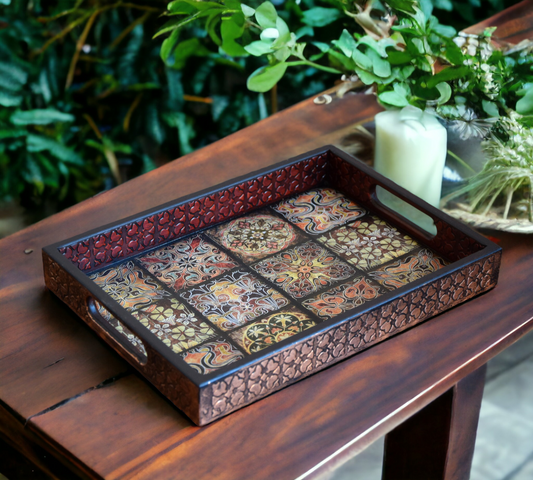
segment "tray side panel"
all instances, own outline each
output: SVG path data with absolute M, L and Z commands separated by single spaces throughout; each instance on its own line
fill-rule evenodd
M 331 165 L 329 181 L 330 185 L 354 200 L 372 210 L 376 208 L 373 200 L 373 196 L 376 186 L 383 184 L 355 166 L 339 157 L 334 152 L 329 152 Z M 449 223 L 431 215 L 434 220 L 438 233 L 432 238 L 425 237 L 421 240 L 428 246 L 452 261 L 456 261 L 482 250 L 484 246 Z M 387 211 L 380 211 L 380 216 L 394 223 L 398 223 L 398 218 L 391 215 L 387 215 Z M 410 231 L 410 235 L 417 236 L 416 232 Z
M 424 321 L 494 287 L 497 283 L 501 258 L 501 250 L 491 255 L 466 266 L 439 279 L 346 322 L 303 342 L 299 343 L 210 385 L 200 391 L 200 425 L 206 424 L 287 386 Z
M 329 156 L 327 152 L 300 161 L 256 177 L 222 189 L 214 193 L 149 214 L 134 221 L 115 226 L 110 229 L 76 241 L 58 249 L 62 254 L 81 270 L 88 271 L 137 254 L 144 250 L 181 237 L 240 215 L 269 205 L 289 196 L 303 192 L 319 185 L 325 179 Z
M 193 422 L 198 423 L 199 401 L 199 389 L 177 369 L 173 366 L 159 353 L 144 342 L 147 359 L 146 364 L 141 364 L 123 348 L 121 344 L 112 338 L 106 330 L 93 320 L 89 313 L 88 306 L 88 300 L 91 296 L 90 292 L 77 281 L 55 261 L 43 251 L 43 262 L 45 281 L 46 286 L 65 303 L 107 343 L 152 383 L 164 395 L 190 418 Z

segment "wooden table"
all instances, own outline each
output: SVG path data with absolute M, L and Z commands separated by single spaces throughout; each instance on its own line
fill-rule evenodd
M 0 434 L 51 477 L 72 478 L 54 459 L 60 459 L 71 471 L 84 478 L 187 479 L 289 479 L 318 476 L 387 433 L 384 479 L 467 479 L 469 474 L 487 361 L 533 328 L 533 237 L 497 234 L 504 251 L 499 285 L 494 290 L 203 428 L 195 427 L 91 332 L 88 328 L 44 287 L 40 251 L 43 246 L 88 230 L 326 144 L 344 144 L 355 123 L 371 116 L 378 110 L 372 96 L 352 95 L 324 106 L 315 106 L 310 99 L 218 142 L 54 216 L 0 242 Z M 524 2 L 490 20 L 483 25 L 501 25 L 501 36 L 515 42 L 530 35 L 533 24 L 533 2 Z

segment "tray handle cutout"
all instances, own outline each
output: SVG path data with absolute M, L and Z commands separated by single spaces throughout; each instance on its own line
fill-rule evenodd
M 415 204 L 400 194 L 393 192 L 383 185 L 375 185 L 375 190 L 372 192 L 371 199 L 373 206 L 380 212 L 395 216 L 398 222 L 408 229 L 415 229 L 429 240 L 433 238 L 439 233 L 435 221 L 435 217 L 427 210 L 421 206 Z
M 140 338 L 129 329 L 98 301 L 92 297 L 87 297 L 87 308 L 89 317 L 104 330 L 109 338 L 124 352 L 131 356 L 142 365 L 146 364 L 148 359 L 146 350 L 144 345 Z

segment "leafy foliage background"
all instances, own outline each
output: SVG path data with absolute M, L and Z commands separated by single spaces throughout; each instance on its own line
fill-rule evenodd
M 164 63 L 160 56 L 162 38 L 151 39 L 165 22 L 166 1 L 42 0 L 0 0 L 0 203 L 19 202 L 31 213 L 31 220 L 37 220 L 230 134 L 265 117 L 277 109 L 284 108 L 331 86 L 337 78 L 333 74 L 306 67 L 291 69 L 272 92 L 260 94 L 246 90 L 246 78 L 261 65 L 261 60 L 253 56 L 229 57 L 216 48 L 205 29 L 192 22 L 180 31 L 180 45 Z M 313 0 L 277 0 L 276 7 L 291 31 L 304 32 L 319 44 L 338 37 L 343 28 L 354 28 L 354 20 L 340 14 L 325 26 L 320 18 L 311 18 L 305 12 L 316 7 L 335 7 L 336 3 Z M 440 19 L 460 29 L 491 15 L 515 2 L 502 0 L 480 1 L 431 0 Z M 248 1 L 255 9 L 261 2 Z

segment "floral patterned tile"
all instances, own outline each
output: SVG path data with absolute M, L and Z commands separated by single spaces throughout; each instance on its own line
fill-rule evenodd
M 158 301 L 146 308 L 133 312 L 133 316 L 135 317 L 154 334 L 167 346 L 177 353 L 197 345 L 215 335 L 215 331 L 206 323 L 200 319 L 190 310 L 186 306 L 172 298 Z
M 141 340 L 130 330 L 125 326 L 101 304 L 95 300 L 94 303 L 97 311 L 104 320 L 106 321 L 122 335 L 127 339 L 137 353 L 146 358 L 147 354 L 144 346 Z
M 349 262 L 361 269 L 366 270 L 405 254 L 417 247 L 418 243 L 409 236 L 401 233 L 394 227 L 375 216 L 369 216 L 348 225 L 327 233 L 317 239 L 322 243 Z
M 231 338 L 248 353 L 254 353 L 269 347 L 309 328 L 315 326 L 317 322 L 295 308 L 291 308 L 276 313 L 230 333 Z
M 438 256 L 429 249 L 423 249 L 414 254 L 392 263 L 372 272 L 369 272 L 370 277 L 377 281 L 382 285 L 392 290 L 403 286 L 440 269 L 450 263 Z
M 88 276 L 123 307 L 129 310 L 135 310 L 148 305 L 157 300 L 169 295 L 155 281 L 150 278 L 138 267 L 133 262 L 129 261 L 125 263 L 90 275 Z
M 193 236 L 164 247 L 138 258 L 139 262 L 151 273 L 168 286 L 177 291 L 215 277 L 228 270 L 236 267 L 237 263 L 215 246 L 205 241 L 199 236 Z
M 295 224 L 307 233 L 315 235 L 320 234 L 359 218 L 366 214 L 366 210 L 332 189 L 326 188 L 312 189 L 305 193 L 287 200 L 282 201 L 272 207 L 278 212 L 283 215 L 291 222 Z
M 260 262 L 252 266 L 253 269 L 295 298 L 302 298 L 337 281 L 350 277 L 355 271 L 351 266 L 337 258 L 318 244 L 310 241 L 304 244 L 297 246 Z
M 295 242 L 297 238 L 297 234 L 294 228 L 288 223 L 273 215 L 263 212 L 259 212 L 225 223 L 206 232 L 211 237 L 227 249 L 241 258 L 245 261 L 253 261 L 278 252 L 286 248 Z
M 181 294 L 183 298 L 221 329 L 225 331 L 230 330 L 246 323 L 261 315 L 278 309 L 288 304 L 287 299 L 277 292 L 269 287 L 247 272 L 235 271 L 229 274 L 219 277 L 215 280 L 192 288 Z
M 304 306 L 322 318 L 330 318 L 360 306 L 366 302 L 374 299 L 384 293 L 383 289 L 364 277 L 359 277 L 346 284 L 340 285 L 303 302 Z
M 222 339 L 219 339 L 193 348 L 193 349 L 181 354 L 182 357 L 187 364 L 201 374 L 207 374 L 217 370 L 217 369 L 226 366 L 245 357 L 241 352 L 228 342 Z

